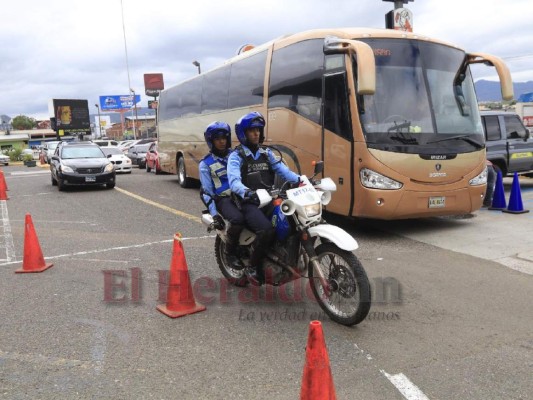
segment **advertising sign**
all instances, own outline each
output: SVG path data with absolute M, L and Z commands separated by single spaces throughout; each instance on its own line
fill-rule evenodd
M 130 109 L 134 106 L 133 95 L 110 95 L 106 96 L 99 96 L 100 106 L 101 111 L 118 111 L 126 109 L 126 110 Z M 135 95 L 135 104 L 140 103 L 140 95 Z
M 149 100 L 148 103 L 148 108 L 151 109 L 157 109 L 158 105 L 158 101 L 153 101 Z
M 145 94 L 152 97 L 158 97 L 161 90 L 165 89 L 164 88 L 163 73 L 149 73 L 145 74 L 144 73 Z
M 163 90 L 164 88 L 163 74 L 161 73 L 146 73 L 148 74 L 144 74 L 144 79 L 145 89 L 159 90 Z
M 59 136 L 70 135 L 91 134 L 88 100 L 56 99 L 52 99 L 52 104 L 55 121 L 56 130 Z

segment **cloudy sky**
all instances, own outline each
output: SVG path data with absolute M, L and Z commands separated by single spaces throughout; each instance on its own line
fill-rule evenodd
M 309 29 L 335 27 L 384 27 L 384 14 L 393 8 L 393 3 L 375 0 L 121 0 L 17 0 L 3 2 L 0 11 L 0 113 L 13 117 L 21 114 L 39 118 L 48 118 L 48 100 L 52 98 L 89 99 L 91 113 L 95 113 L 99 96 L 128 94 L 129 86 L 142 96 L 140 105 L 146 106 L 143 75 L 147 73 L 163 73 L 166 88 L 198 73 L 192 60 L 199 60 L 203 72 L 213 68 L 234 55 L 240 46 L 247 43 L 260 44 L 283 35 Z M 531 0 L 416 0 L 406 5 L 414 13 L 414 32 L 452 42 L 470 52 L 486 52 L 505 58 L 515 82 L 533 81 L 533 25 L 531 21 Z M 475 79 L 497 79 L 492 68 L 480 67 L 473 71 Z

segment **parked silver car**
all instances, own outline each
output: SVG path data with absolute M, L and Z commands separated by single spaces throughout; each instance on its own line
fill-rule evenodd
M 49 164 L 52 157 L 59 143 L 62 143 L 59 141 L 52 141 L 48 142 L 45 142 L 42 149 L 43 160 L 44 162 Z

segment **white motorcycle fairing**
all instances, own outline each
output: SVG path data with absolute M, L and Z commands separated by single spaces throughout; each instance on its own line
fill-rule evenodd
M 341 228 L 334 225 L 320 224 L 315 226 L 308 228 L 308 231 L 311 236 L 316 236 L 323 237 L 327 239 L 335 244 L 343 250 L 350 251 L 355 251 L 358 247 L 358 243 L 354 238 Z

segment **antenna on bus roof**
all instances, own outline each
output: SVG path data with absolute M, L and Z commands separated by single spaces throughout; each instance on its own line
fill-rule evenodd
M 386 28 L 389 29 L 399 30 L 411 32 L 413 31 L 413 16 L 412 12 L 408 9 L 403 7 L 403 5 L 415 0 L 381 0 L 388 2 L 394 2 L 394 10 L 389 11 L 385 16 Z
M 251 50 L 256 47 L 255 46 L 251 44 L 244 44 L 237 50 L 236 54 L 238 55 L 250 50 Z

